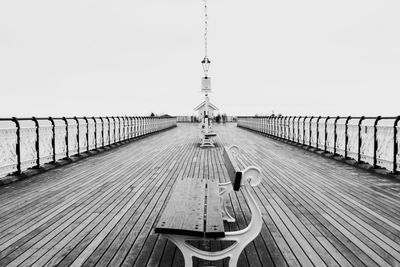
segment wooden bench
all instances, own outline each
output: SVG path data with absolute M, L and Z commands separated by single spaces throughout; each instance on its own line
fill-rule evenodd
M 262 215 L 257 203 L 251 194 L 249 186 L 257 186 L 261 181 L 260 169 L 252 166 L 240 171 L 236 160 L 239 150 L 236 146 L 228 147 L 224 147 L 223 155 L 225 163 L 231 182 L 221 183 L 214 179 L 186 178 L 178 179 L 171 195 L 160 217 L 155 229 L 156 233 L 163 234 L 179 248 L 184 256 L 185 266 L 192 266 L 192 262 L 193 256 L 206 260 L 214 261 L 223 259 L 229 257 L 229 266 L 236 266 L 240 254 L 245 247 L 260 234 L 262 223 Z M 244 229 L 238 231 L 224 232 L 224 221 L 231 222 L 236 221 L 228 212 L 226 205 L 229 192 L 241 190 L 250 208 L 252 216 L 249 225 Z M 212 252 L 200 250 L 187 242 L 193 240 L 201 240 L 204 239 L 214 239 L 222 241 L 234 241 L 229 247 L 220 251 Z

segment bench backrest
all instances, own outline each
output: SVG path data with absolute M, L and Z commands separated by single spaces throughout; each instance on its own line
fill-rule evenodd
M 242 173 L 242 172 L 239 167 L 237 161 L 235 157 L 229 148 L 225 146 L 224 149 L 223 155 L 226 167 L 232 184 L 235 191 L 239 191 L 241 185 Z

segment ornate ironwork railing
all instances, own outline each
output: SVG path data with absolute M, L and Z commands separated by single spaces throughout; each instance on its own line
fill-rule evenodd
M 356 160 L 358 162 L 363 162 L 371 164 L 374 168 L 379 167 L 385 168 L 392 172 L 400 172 L 400 116 L 396 117 L 334 117 L 282 116 L 276 116 L 256 117 L 242 116 L 238 118 L 238 127 L 249 129 L 267 135 L 277 137 L 338 155 Z
M 39 167 L 46 163 L 53 163 L 61 159 L 70 158 L 71 156 L 83 153 L 123 141 L 127 141 L 176 126 L 176 117 L 72 117 L 68 118 L 64 117 L 60 118 L 17 118 L 0 118 L 0 177 L 15 173 L 21 173 L 30 168 Z

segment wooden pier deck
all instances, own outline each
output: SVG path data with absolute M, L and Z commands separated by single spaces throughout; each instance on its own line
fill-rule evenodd
M 215 126 L 218 147 L 214 149 L 198 149 L 198 126 L 180 124 L 177 128 L 148 137 L 49 171 L 16 183 L 0 187 L 0 266 L 183 266 L 183 257 L 173 244 L 153 232 L 153 226 L 176 179 L 183 176 L 200 177 L 214 176 L 225 182 L 227 176 L 222 157 L 222 146 L 235 144 L 242 148 L 241 164 L 259 166 L 262 170 L 264 179 L 261 185 L 253 190 L 262 210 L 264 223 L 260 236 L 242 252 L 238 266 L 400 266 L 400 182 L 383 177 L 318 155 L 300 148 L 240 129 L 231 124 L 224 126 Z M 232 212 L 236 215 L 237 223 L 227 224 L 226 229 L 242 229 L 250 219 L 249 210 L 240 193 L 231 195 Z M 212 250 L 224 245 L 214 241 L 198 243 L 203 248 Z M 227 266 L 227 261 L 210 263 L 196 260 L 195 266 Z

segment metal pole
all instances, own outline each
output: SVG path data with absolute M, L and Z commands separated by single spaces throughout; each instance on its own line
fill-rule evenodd
M 66 131 L 65 142 L 66 140 L 66 155 L 68 159 L 70 159 L 69 146 L 69 137 L 68 139 L 69 135 L 68 123 L 67 119 L 64 117 L 62 117 L 62 119 L 65 123 Z
M 320 136 L 319 129 L 319 122 L 321 118 L 321 116 L 319 116 L 316 123 L 317 123 L 317 127 L 316 140 L 316 148 L 319 149 L 319 134 Z
M 80 132 L 79 121 L 77 117 L 75 116 L 74 118 L 77 124 L 77 144 L 78 148 L 77 146 L 77 152 L 79 156 L 80 153 Z
M 112 144 L 111 143 L 111 137 L 110 139 L 111 133 L 110 120 L 108 116 L 106 118 L 108 122 L 108 145 Z
M 366 117 L 362 116 L 359 121 L 358 128 L 358 139 L 359 137 L 358 144 L 358 151 L 357 162 L 360 162 L 361 160 L 361 147 L 362 143 L 361 132 L 361 128 L 362 122 L 365 118 Z
M 292 141 L 295 142 L 295 134 L 294 136 L 295 130 L 295 121 L 297 117 L 298 116 L 294 116 L 293 118 L 292 125 L 293 123 L 292 136 Z
M 397 127 L 400 120 L 400 116 L 399 116 L 395 119 L 394 124 L 394 140 L 393 145 L 394 143 L 394 147 L 393 152 L 394 150 L 393 159 L 393 173 L 397 173 L 397 161 L 398 163 L 397 154 L 399 153 L 398 148 L 399 150 L 399 143 L 397 141 L 397 136 L 398 132 Z
M 85 115 L 84 119 L 86 122 L 86 126 L 87 130 L 86 132 L 87 148 L 87 153 L 89 153 L 89 123 L 87 118 Z
M 302 116 L 299 116 L 298 123 L 298 138 L 297 143 L 300 143 L 300 120 Z
M 32 117 L 32 119 L 35 123 L 36 131 L 36 141 L 35 145 L 36 151 L 36 158 L 37 156 L 36 163 L 37 167 L 40 167 L 40 139 L 39 128 L 40 126 L 38 121 L 36 117 Z
M 330 119 L 330 115 L 329 117 L 328 115 L 325 121 L 325 131 L 324 136 L 325 134 L 324 146 L 324 150 L 326 153 L 327 149 L 327 128 L 328 120 Z
M 379 116 L 375 119 L 374 126 L 374 147 L 373 152 L 374 150 L 373 159 L 373 168 L 376 168 L 377 164 L 377 149 L 378 145 L 377 134 L 377 125 L 379 120 L 381 120 L 381 116 Z
M 311 116 L 310 120 L 309 129 L 309 146 L 311 147 L 312 132 L 312 121 L 314 117 L 315 116 Z
M 49 119 L 52 124 L 53 132 L 52 130 L 53 136 L 52 141 L 53 157 L 53 161 L 55 164 L 56 160 L 56 153 L 55 140 L 56 136 L 55 131 L 55 123 L 52 117 L 49 117 Z
M 96 150 L 98 146 L 97 141 L 97 122 L 94 116 L 93 115 L 92 119 L 94 122 L 94 130 L 95 128 L 94 134 L 95 148 Z
M 340 117 L 338 115 L 335 119 L 334 124 L 334 143 L 333 145 L 334 149 L 333 153 L 334 155 L 336 154 L 336 150 L 337 136 L 337 122 Z
M 115 118 L 116 117 L 112 116 L 114 126 L 113 124 L 114 127 L 113 128 L 114 139 L 113 139 L 115 144 L 116 140 L 116 123 Z
M 101 121 L 102 125 L 102 146 L 103 148 L 105 143 L 104 140 L 104 121 L 102 117 L 99 117 Z
M 303 139 L 302 144 L 305 145 L 305 139 L 306 133 L 305 126 L 305 122 L 307 118 L 307 116 L 305 116 L 303 120 Z
M 347 158 L 348 154 L 348 138 L 349 140 L 348 133 L 348 123 L 351 118 L 351 116 L 348 116 L 345 123 L 345 153 L 344 157 Z
M 16 148 L 17 160 L 17 173 L 20 174 L 22 173 L 21 162 L 21 129 L 20 124 L 17 118 L 15 117 L 13 117 L 12 120 L 15 124 L 17 128 L 16 132 L 17 138 Z

